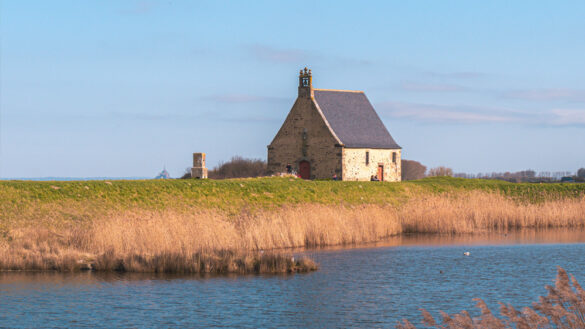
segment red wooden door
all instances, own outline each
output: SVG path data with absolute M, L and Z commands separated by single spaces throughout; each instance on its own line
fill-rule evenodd
M 302 179 L 310 179 L 310 163 L 307 161 L 301 161 L 299 164 L 299 173 Z
M 378 165 L 378 170 L 377 174 L 379 181 L 383 181 L 384 179 L 384 174 L 383 165 Z

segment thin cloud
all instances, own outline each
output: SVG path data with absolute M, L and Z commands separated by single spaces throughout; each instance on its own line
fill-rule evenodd
M 260 61 L 288 64 L 292 63 L 296 64 L 303 63 L 321 63 L 332 64 L 336 66 L 363 66 L 373 64 L 372 61 L 365 59 L 345 57 L 325 55 L 315 52 L 291 48 L 278 48 L 267 45 L 260 44 L 244 45 L 245 52 L 247 52 L 254 58 Z
M 255 115 L 249 115 L 251 116 L 247 116 L 241 117 L 243 116 L 233 117 L 227 117 L 219 118 L 218 120 L 220 121 L 234 123 L 277 123 L 281 121 L 283 119 L 279 118 L 271 117 L 259 115 L 253 116 Z
M 272 47 L 265 45 L 260 45 L 257 44 L 245 46 L 246 50 L 254 57 L 262 61 L 267 61 L 279 63 L 294 63 L 305 62 L 312 57 L 307 52 L 297 49 L 280 49 Z
M 372 65 L 375 63 L 373 61 L 365 59 L 361 59 L 342 57 L 334 57 L 329 59 L 332 62 L 337 65 L 350 66 L 367 66 Z
M 377 107 L 382 115 L 394 118 L 409 119 L 425 122 L 444 123 L 465 123 L 469 124 L 482 123 L 515 123 L 551 126 L 585 126 L 585 109 L 555 109 L 543 111 L 525 111 L 521 110 L 496 107 L 482 107 L 467 105 L 444 105 L 396 102 L 379 103 Z
M 443 72 L 427 71 L 423 74 L 430 77 L 438 78 L 457 79 L 474 79 L 481 78 L 486 76 L 486 74 L 481 72 L 466 71 L 458 72 Z
M 535 89 L 521 90 L 511 91 L 503 93 L 504 98 L 524 100 L 535 101 L 557 101 L 580 102 L 585 102 L 585 90 L 579 89 L 572 89 L 567 88 L 563 89 Z
M 503 123 L 516 122 L 520 120 L 517 113 L 500 109 L 465 106 L 449 106 L 428 104 L 393 102 L 386 102 L 377 106 L 382 109 L 382 113 L 395 118 L 407 118 L 421 121 L 434 122 L 475 123 Z
M 230 104 L 241 103 L 270 102 L 281 102 L 288 101 L 288 98 L 278 97 L 260 96 L 244 94 L 220 94 L 216 95 L 205 96 L 200 98 L 205 101 L 210 101 L 220 103 L 228 103 Z
M 239 113 L 236 115 L 228 113 L 202 112 L 204 113 L 182 114 L 177 113 L 169 114 L 152 114 L 130 113 L 111 113 L 110 116 L 119 120 L 144 121 L 180 121 L 184 122 L 191 121 L 197 121 L 204 120 L 208 122 L 250 123 L 267 123 L 279 121 L 277 118 L 264 115 L 260 113 L 251 113 L 245 114 Z
M 208 112 L 190 113 L 167 113 L 163 114 L 147 113 L 125 112 L 113 112 L 97 114 L 61 113 L 53 113 L 49 116 L 48 114 L 40 117 L 45 122 L 50 122 L 53 120 L 60 122 L 98 122 L 102 123 L 107 122 L 115 123 L 126 122 L 191 122 L 200 122 L 203 120 L 209 123 L 217 122 L 240 123 L 275 123 L 281 121 L 281 117 L 252 112 L 248 113 L 219 113 L 215 111 L 206 111 Z M 26 119 L 26 117 L 21 115 L 9 115 L 10 119 Z
M 135 15 L 142 15 L 150 13 L 153 9 L 155 5 L 154 1 L 149 1 L 143 0 L 141 1 L 136 1 L 129 3 L 128 3 L 127 7 L 122 10 L 121 11 L 122 14 Z
M 423 83 L 411 82 L 404 82 L 400 84 L 400 88 L 405 91 L 414 92 L 458 92 L 465 91 L 468 89 L 460 85 L 449 84 L 442 84 L 438 83 L 434 84 Z
M 552 109 L 551 113 L 553 117 L 550 123 L 557 125 L 585 125 L 585 109 Z

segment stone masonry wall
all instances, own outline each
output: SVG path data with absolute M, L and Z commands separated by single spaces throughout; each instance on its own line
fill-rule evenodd
M 299 172 L 299 163 L 304 160 L 309 161 L 311 169 L 311 179 L 331 178 L 335 174 L 341 177 L 341 164 L 342 148 L 331 133 L 320 113 L 313 98 L 309 97 L 298 97 L 290 112 L 281 128 L 272 142 L 268 147 L 268 171 L 272 174 L 286 172 L 286 166 L 289 162 L 295 171 Z
M 191 178 L 205 179 L 208 178 L 208 171 L 206 167 L 206 154 L 204 153 L 193 153 L 193 166 L 191 169 Z
M 378 165 L 383 165 L 384 173 L 384 181 L 401 181 L 401 149 L 373 149 L 351 148 L 343 148 L 343 180 L 360 181 L 369 181 L 372 175 L 377 175 Z M 396 162 L 392 162 L 392 153 L 396 151 Z M 366 152 L 369 152 L 369 164 L 366 165 Z

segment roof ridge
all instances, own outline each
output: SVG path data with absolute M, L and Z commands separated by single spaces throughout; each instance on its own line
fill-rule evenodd
M 326 89 L 314 88 L 314 90 L 319 91 L 327 91 L 344 92 L 360 93 L 364 93 L 364 91 L 358 90 L 348 90 L 330 89 Z

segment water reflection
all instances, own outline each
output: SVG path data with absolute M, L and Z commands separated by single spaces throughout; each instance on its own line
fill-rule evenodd
M 495 245 L 534 244 L 556 244 L 561 243 L 565 244 L 580 243 L 585 243 L 585 228 L 558 228 L 554 229 L 538 230 L 528 229 L 505 232 L 491 232 L 472 234 L 408 234 L 390 237 L 382 241 L 348 246 L 331 246 L 311 249 L 299 248 L 294 250 L 311 252 L 317 250 L 340 250 L 360 248 L 385 247 L 414 246 L 447 246 L 466 245 L 470 246 Z
M 529 305 L 545 292 L 544 285 L 553 283 L 557 266 L 563 266 L 581 282 L 585 282 L 585 237 L 583 230 L 551 230 L 465 236 L 406 236 L 375 244 L 347 249 L 306 250 L 321 264 L 321 269 L 315 273 L 277 276 L 263 275 L 188 276 L 180 275 L 97 273 L 60 274 L 56 273 L 0 273 L 0 327 L 203 327 L 223 325 L 233 327 L 392 327 L 400 318 L 408 317 L 416 322 L 420 320 L 419 307 L 427 308 L 436 315 L 439 309 L 452 313 L 465 309 L 472 310 L 474 297 L 482 297 L 495 311 L 499 300 L 519 307 Z M 462 256 L 464 251 L 470 251 L 469 257 Z
M 87 271 L 83 272 L 68 273 L 52 272 L 37 272 L 11 271 L 9 272 L 0 272 L 0 292 L 4 289 L 12 289 L 16 290 L 36 286 L 46 286 L 56 289 L 65 286 L 72 287 L 88 285 L 94 285 L 99 286 L 100 284 L 113 283 L 123 284 L 138 281 L 162 281 L 185 280 L 196 280 L 204 282 L 208 280 L 219 279 L 233 281 L 254 278 L 276 278 L 285 279 L 291 277 L 291 274 L 247 274 L 243 275 L 239 274 L 180 274 L 158 273 L 131 273 L 109 272 L 91 272 Z

